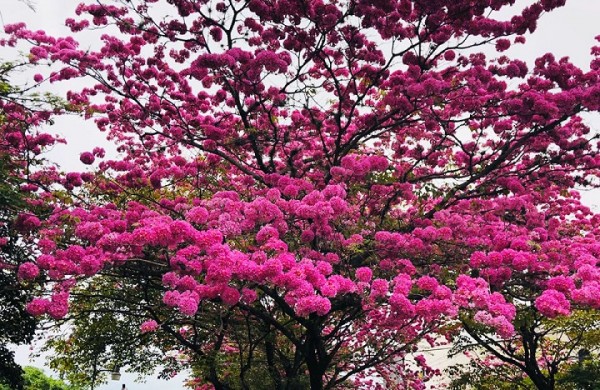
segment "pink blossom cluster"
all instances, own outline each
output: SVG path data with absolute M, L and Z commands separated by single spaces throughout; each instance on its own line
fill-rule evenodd
M 483 324 L 494 328 L 500 336 L 507 338 L 514 334 L 514 327 L 512 323 L 516 314 L 515 306 L 507 302 L 504 296 L 497 292 L 491 292 L 488 284 L 482 278 L 472 278 L 466 275 L 462 275 L 457 278 L 457 289 L 454 295 L 454 298 L 459 306 L 476 312 L 473 318 L 477 321 Z
M 141 333 L 147 333 L 152 332 L 158 329 L 159 328 L 159 324 L 154 320 L 147 320 L 140 325 L 140 329 Z
M 27 311 L 33 315 L 38 316 L 46 314 L 55 319 L 60 319 L 66 316 L 69 308 L 69 294 L 63 291 L 63 292 L 54 293 L 50 299 L 36 298 L 31 301 L 27 306 Z

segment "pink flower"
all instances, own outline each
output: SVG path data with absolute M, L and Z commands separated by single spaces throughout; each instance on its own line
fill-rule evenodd
M 47 309 L 50 302 L 48 300 L 39 298 L 36 298 L 27 304 L 26 309 L 28 313 L 34 316 L 39 316 L 45 314 Z
M 195 207 L 191 209 L 190 209 L 186 215 L 187 220 L 193 223 L 202 224 L 206 223 L 209 214 L 206 208 L 202 207 Z
M 337 294 L 337 285 L 334 283 L 330 282 L 326 282 L 320 287 L 320 291 L 323 296 L 330 297 L 335 297 Z
M 397 294 L 408 295 L 412 287 L 412 281 L 409 275 L 405 274 L 401 274 L 397 276 L 396 276 L 393 281 L 394 287 L 394 293 Z
M 93 155 L 97 157 L 102 158 L 105 156 L 105 151 L 103 148 L 99 147 L 95 147 L 92 151 Z
M 65 177 L 66 181 L 65 184 L 67 187 L 78 187 L 82 185 L 83 181 L 81 177 L 81 174 L 77 172 L 69 172 Z
M 281 274 L 283 270 L 283 267 L 281 263 L 282 262 L 277 259 L 270 259 L 265 262 L 265 263 L 262 268 L 262 276 L 265 278 L 273 278 Z
M 105 233 L 105 230 L 101 223 L 97 222 L 84 222 L 76 227 L 75 233 L 81 238 L 87 240 L 92 241 L 96 241 L 102 237 Z
M 411 317 L 415 315 L 415 306 L 403 295 L 395 293 L 390 296 L 389 302 L 392 307 L 396 312 L 398 314 L 403 318 L 407 318 Z
M 276 239 L 280 237 L 278 232 L 274 227 L 270 226 L 264 226 L 264 227 L 260 229 L 258 233 L 256 235 L 256 240 L 258 244 L 263 244 L 274 237 Z
M 307 316 L 312 313 L 315 313 L 322 316 L 328 313 L 331 309 L 331 302 L 326 298 L 321 296 L 315 295 L 311 295 L 300 298 L 295 305 L 295 310 L 298 315 L 303 316 Z
M 23 213 L 18 216 L 16 222 L 15 220 L 15 225 L 17 229 L 21 232 L 29 232 L 34 230 L 41 226 L 41 221 L 35 215 L 28 213 Z
M 509 48 L 510 48 L 511 43 L 510 40 L 506 39 L 498 39 L 496 42 L 496 50 L 500 52 L 507 50 Z
M 198 309 L 199 299 L 197 293 L 193 292 L 186 291 L 180 295 L 177 305 L 182 314 L 189 316 L 194 316 Z
M 19 279 L 24 280 L 32 280 L 36 278 L 39 274 L 40 273 L 39 269 L 36 264 L 35 264 L 31 262 L 27 262 L 20 265 L 18 271 L 18 275 Z
M 600 308 L 600 283 L 594 281 L 585 283 L 579 289 L 575 289 L 571 291 L 572 300 L 580 304 L 587 305 L 597 308 Z
M 361 282 L 363 282 L 367 283 L 371 281 L 373 274 L 371 269 L 367 267 L 359 267 L 355 272 L 356 279 Z
M 52 318 L 56 319 L 60 319 L 65 317 L 68 312 L 68 298 L 69 296 L 67 292 L 62 292 L 52 296 L 51 300 L 47 307 L 47 312 Z
M 90 276 L 94 275 L 101 270 L 104 265 L 101 260 L 93 256 L 85 256 L 81 259 L 80 266 L 81 272 L 85 275 Z
M 232 306 L 238 303 L 240 299 L 240 294 L 238 290 L 234 288 L 230 287 L 226 287 L 221 294 L 221 298 L 226 305 Z
M 243 288 L 242 291 L 241 301 L 244 303 L 249 304 L 257 300 L 258 298 L 258 294 L 253 290 L 247 288 Z
M 300 238 L 302 242 L 309 243 L 309 242 L 314 241 L 313 240 L 315 236 L 314 232 L 310 229 L 306 229 L 301 233 L 301 237 Z
M 147 333 L 152 332 L 158 329 L 159 327 L 158 323 L 154 320 L 147 320 L 141 324 L 140 329 L 141 333 Z
M 559 291 L 565 294 L 570 294 L 571 291 L 575 289 L 575 283 L 572 278 L 565 276 L 557 276 L 548 280 L 547 287 L 551 289 Z
M 432 292 L 435 291 L 438 286 L 438 282 L 435 278 L 428 276 L 424 276 L 420 278 L 419 278 L 417 282 L 417 285 L 419 289 Z
M 377 298 L 381 298 L 386 296 L 389 290 L 389 282 L 383 279 L 374 279 L 371 285 L 371 297 L 375 299 Z
M 178 303 L 180 298 L 180 293 L 177 291 L 166 291 L 163 297 L 163 301 L 167 306 L 171 306 L 172 307 L 177 306 Z
M 563 293 L 553 289 L 550 289 L 543 292 L 535 301 L 535 306 L 540 313 L 550 318 L 554 318 L 560 315 L 566 316 L 570 314 L 570 304 Z
M 88 165 L 90 165 L 94 163 L 95 159 L 94 155 L 90 152 L 84 152 L 80 154 L 80 161 L 85 164 Z

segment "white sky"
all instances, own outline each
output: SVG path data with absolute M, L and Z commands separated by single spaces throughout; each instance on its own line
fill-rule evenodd
M 552 52 L 558 57 L 569 56 L 576 65 L 587 69 L 590 58 L 590 49 L 595 43 L 594 37 L 600 34 L 600 26 L 598 22 L 600 15 L 600 1 L 580 0 L 568 0 L 566 6 L 542 18 L 535 34 L 527 37 L 527 44 L 513 46 L 506 54 L 511 57 L 518 57 L 529 62 L 547 52 Z M 68 31 L 64 26 L 63 21 L 72 14 L 79 0 L 40 0 L 34 1 L 36 12 L 17 0 L 0 0 L 0 12 L 3 24 L 25 21 L 30 28 L 43 29 L 50 35 L 68 35 Z M 62 167 L 68 170 L 82 170 L 77 157 L 81 151 L 89 150 L 101 143 L 105 145 L 93 124 L 85 123 L 80 117 L 60 118 L 54 127 L 54 131 L 62 135 L 70 141 L 69 146 L 58 146 L 48 156 L 60 163 Z M 126 383 L 129 390 L 153 390 L 178 389 L 182 388 L 182 377 L 166 382 L 151 378 L 144 384 L 133 383 L 133 376 L 125 374 L 119 382 L 113 382 L 96 389 L 101 390 L 121 389 L 121 383 Z M 43 365 L 43 359 L 28 360 L 29 347 L 20 347 L 17 352 L 18 363 L 39 366 Z M 599 211 L 600 195 L 597 191 L 587 191 L 582 194 L 585 203 Z M 597 116 L 589 118 L 593 131 L 600 132 L 600 120 Z M 69 89 L 69 84 L 63 84 L 55 93 L 62 93 Z M 437 355 L 432 363 L 441 363 L 442 358 Z

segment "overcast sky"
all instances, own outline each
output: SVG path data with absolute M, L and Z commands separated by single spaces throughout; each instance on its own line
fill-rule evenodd
M 590 49 L 595 43 L 594 37 L 600 34 L 598 19 L 600 15 L 600 1 L 580 0 L 568 0 L 565 7 L 543 17 L 535 34 L 527 37 L 527 44 L 514 46 L 505 54 L 514 57 L 518 57 L 529 62 L 547 52 L 553 52 L 556 57 L 568 56 L 579 66 L 587 69 L 590 58 Z M 0 11 L 3 24 L 25 21 L 30 28 L 43 29 L 50 35 L 68 35 L 68 31 L 64 26 L 64 20 L 72 14 L 79 0 L 34 0 L 35 12 L 24 3 L 17 0 L 0 0 Z M 55 148 L 50 155 L 66 169 L 82 169 L 76 157 L 81 151 L 90 150 L 102 140 L 93 125 L 82 123 L 82 119 L 77 117 L 59 119 L 53 129 L 69 140 L 70 145 Z M 132 376 L 124 375 L 121 381 L 98 387 L 98 390 L 120 389 L 121 382 L 126 383 L 129 390 L 174 390 L 182 388 L 182 378 L 176 378 L 168 383 L 151 378 L 144 384 L 134 384 Z M 584 202 L 599 212 L 600 197 L 598 192 L 583 192 Z M 18 359 L 21 364 L 43 365 L 43 358 L 32 361 L 28 360 L 29 348 L 23 347 L 18 349 Z M 600 131 L 600 121 L 597 116 L 587 118 L 594 132 Z M 69 86 L 64 83 L 57 92 L 65 92 Z

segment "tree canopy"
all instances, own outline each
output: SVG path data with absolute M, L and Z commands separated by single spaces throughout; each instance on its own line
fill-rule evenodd
M 536 0 L 518 9 L 512 0 L 384 0 L 375 2 L 366 0 L 100 0 L 83 2 L 66 22 L 73 36 L 53 37 L 20 23 L 6 26 L 2 45 L 29 49 L 29 61 L 39 68 L 34 83 L 70 83 L 63 112 L 78 112 L 104 133 L 119 155 L 107 154 L 102 145 L 79 153 L 84 172 L 61 172 L 44 165 L 26 180 L 37 185 L 28 188 L 49 211 L 45 216 L 21 214 L 20 219 L 34 240 L 39 256 L 20 265 L 17 273 L 22 281 L 46 281 L 47 292 L 28 303 L 29 313 L 75 324 L 74 333 L 116 323 L 139 326 L 140 334 L 124 328 L 128 345 L 139 349 L 138 358 L 95 339 L 78 343 L 78 354 L 100 346 L 103 362 L 137 365 L 177 356 L 178 367 L 193 369 L 196 385 L 214 389 L 375 388 L 423 388 L 435 372 L 420 355 L 411 366 L 405 358 L 425 342 L 438 346 L 467 331 L 483 348 L 504 348 L 506 342 L 518 337 L 525 355 L 494 354 L 525 373 L 538 389 L 555 389 L 556 383 L 536 374 L 544 321 L 571 316 L 574 311 L 600 309 L 600 216 L 581 203 L 578 189 L 598 186 L 598 133 L 583 118 L 583 114 L 600 111 L 600 45 L 592 48 L 589 70 L 548 53 L 530 63 L 510 56 L 510 46 L 524 44 L 542 16 L 565 4 L 565 0 Z M 76 39 L 82 31 L 98 33 L 97 46 L 80 47 Z M 21 143 L 22 150 L 36 152 L 36 145 Z M 13 131 L 20 143 L 24 135 Z

